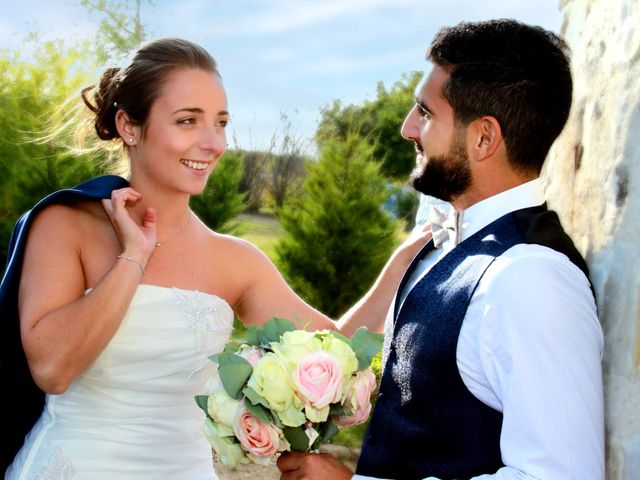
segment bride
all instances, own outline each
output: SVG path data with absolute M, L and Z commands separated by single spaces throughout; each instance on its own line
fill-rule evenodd
M 14 379 L 2 378 L 15 386 L 35 383 L 44 394 L 44 406 L 36 399 L 36 423 L 26 410 L 29 399 L 20 389 L 10 396 L 16 405 L 8 412 L 10 431 L 2 434 L 15 444 L 10 456 L 19 451 L 6 473 L 6 479 L 112 479 L 117 478 L 205 480 L 215 478 L 209 444 L 201 432 L 203 417 L 192 397 L 203 392 L 214 373 L 207 357 L 221 350 L 229 336 L 235 314 L 243 323 L 258 325 L 275 316 L 299 320 L 299 328 L 341 328 L 348 334 L 362 324 L 378 330 L 403 272 L 425 237 L 406 242 L 396 251 L 369 293 L 336 324 L 296 296 L 267 257 L 247 241 L 210 231 L 189 208 L 189 196 L 201 193 L 227 144 L 225 130 L 229 117 L 225 90 L 213 58 L 198 45 L 179 39 L 161 39 L 143 46 L 127 68 L 106 70 L 97 87 L 84 89 L 82 97 L 94 114 L 96 134 L 105 142 L 121 142 L 130 171 L 128 182 L 117 176 L 104 176 L 47 197 L 19 221 L 13 237 L 10 261 L 2 283 L 0 308 L 11 315 L 4 323 L 16 326 L 11 340 L 17 353 L 2 365 L 4 378 L 9 364 Z

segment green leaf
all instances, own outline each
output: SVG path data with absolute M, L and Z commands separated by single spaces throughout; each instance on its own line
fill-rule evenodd
M 231 336 L 230 341 L 238 345 L 245 343 L 247 339 L 247 334 L 248 328 L 236 317 L 234 317 L 233 327 Z
M 231 353 L 224 352 L 217 355 L 217 360 L 219 364 L 219 373 L 222 384 L 225 390 L 230 397 L 240 400 L 241 396 L 241 392 L 249 378 L 253 370 L 251 364 L 243 358 Z
M 338 332 L 334 331 L 330 331 L 328 334 L 341 340 L 348 345 L 353 348 L 351 340 L 346 337 Z
M 292 451 L 308 452 L 309 448 L 309 439 L 305 433 L 303 427 L 284 427 L 283 432 L 285 437 L 291 446 Z
M 328 442 L 332 438 L 338 433 L 338 427 L 330 417 L 328 420 L 316 426 L 314 425 L 319 434 L 319 436 L 313 444 L 312 449 L 317 449 L 322 444 Z
M 276 412 L 271 412 L 272 422 L 275 426 L 282 430 L 284 427 L 284 425 Z
M 288 319 L 272 318 L 260 327 L 252 326 L 247 327 L 245 336 L 247 344 L 256 346 L 262 348 L 269 348 L 269 343 L 279 341 L 282 334 L 296 329 L 292 322 Z
M 259 344 L 258 338 L 259 328 L 255 326 L 251 325 L 247 327 L 246 336 L 246 344 L 251 345 L 258 347 L 260 347 L 260 342 Z
M 273 318 L 265 323 L 258 331 L 258 340 L 260 345 L 263 346 L 267 345 L 271 342 L 279 342 L 281 335 L 288 331 L 292 331 L 297 329 L 289 319 Z
M 244 404 L 247 411 L 260 420 L 263 424 L 268 424 L 272 423 L 272 417 L 270 413 L 266 408 L 259 404 L 254 404 L 247 398 L 244 399 Z
M 331 404 L 330 408 L 329 417 L 334 416 L 343 416 L 347 415 L 347 412 L 344 406 L 339 403 L 333 403 L 335 404 Z
M 266 400 L 256 392 L 250 387 L 246 387 L 243 392 L 246 398 L 254 405 L 261 405 L 268 409 L 270 408 Z
M 250 387 L 246 387 L 243 391 L 245 398 L 245 406 L 250 402 L 252 406 L 260 407 L 264 411 L 270 416 L 268 422 L 273 424 L 282 429 L 284 426 L 277 413 L 272 411 L 269 406 L 267 401 Z M 247 407 L 248 411 L 250 409 Z
M 207 407 L 208 401 L 208 396 L 206 395 L 198 395 L 194 397 L 194 398 L 198 406 L 208 415 L 208 411 Z
M 229 353 L 236 353 L 239 349 L 239 345 L 235 343 L 229 342 L 225 345 L 225 346 L 223 351 Z
M 369 367 L 375 354 L 381 350 L 385 335 L 371 332 L 365 327 L 361 327 L 351 336 L 351 341 L 352 347 L 358 359 L 358 371 Z

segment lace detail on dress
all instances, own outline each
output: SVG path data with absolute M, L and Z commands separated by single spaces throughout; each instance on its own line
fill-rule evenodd
M 195 330 L 196 338 L 196 349 L 198 352 L 205 351 L 210 351 L 211 347 L 209 340 L 209 332 L 227 332 L 233 327 L 233 312 L 227 303 L 219 297 L 196 291 L 181 290 L 174 288 L 178 303 L 187 320 L 187 330 Z
M 196 291 L 184 290 L 173 288 L 179 306 L 185 316 L 187 321 L 186 325 L 187 329 L 195 331 L 196 351 L 199 352 L 211 353 L 213 349 L 211 332 L 215 332 L 227 334 L 232 330 L 234 313 L 226 301 L 213 295 Z M 208 360 L 204 360 L 202 366 L 190 373 L 189 378 L 195 373 L 200 370 L 207 364 Z
M 36 480 L 71 480 L 75 475 L 75 471 L 71 462 L 68 458 L 65 458 L 60 448 L 57 448 L 52 457 L 48 466 L 43 469 L 38 475 Z

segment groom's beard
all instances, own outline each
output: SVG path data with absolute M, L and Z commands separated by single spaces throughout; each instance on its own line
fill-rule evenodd
M 429 156 L 425 165 L 415 167 L 410 177 L 410 183 L 417 191 L 444 201 L 449 202 L 466 191 L 471 184 L 471 174 L 468 157 L 464 143 L 461 138 L 454 138 L 453 144 L 447 154 L 438 156 Z

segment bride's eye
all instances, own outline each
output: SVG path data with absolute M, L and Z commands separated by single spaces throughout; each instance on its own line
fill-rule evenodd
M 191 117 L 187 117 L 189 118 L 180 119 L 177 123 L 181 125 L 191 125 L 195 124 L 195 118 Z

